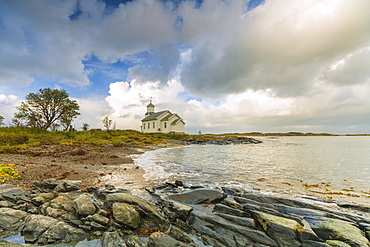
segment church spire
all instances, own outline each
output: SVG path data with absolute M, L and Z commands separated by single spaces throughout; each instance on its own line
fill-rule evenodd
M 150 102 L 147 106 L 147 114 L 146 112 L 145 116 L 148 116 L 154 113 L 154 109 L 155 107 L 152 103 L 152 96 L 150 99 Z

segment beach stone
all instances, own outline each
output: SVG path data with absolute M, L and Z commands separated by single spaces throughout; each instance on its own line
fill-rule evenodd
M 224 204 L 232 208 L 240 210 L 243 210 L 243 206 L 237 202 L 234 198 L 230 197 L 225 198 L 222 202 Z
M 106 217 L 100 214 L 97 213 L 93 215 L 89 215 L 87 218 L 90 220 L 99 224 L 106 225 L 108 225 L 109 221 L 109 218 Z
M 325 240 L 338 240 L 350 245 L 351 246 L 366 246 L 366 247 L 370 245 L 369 240 L 365 237 L 363 232 L 355 226 L 347 222 L 335 219 L 325 218 L 305 218 L 309 223 L 311 227 L 316 233 L 319 237 Z
M 168 199 L 177 201 L 182 203 L 191 204 L 205 204 L 218 203 L 222 201 L 226 196 L 227 195 L 225 195 L 219 191 L 214 189 L 197 189 L 189 191 L 183 193 L 168 195 Z
M 94 215 L 97 210 L 97 208 L 93 200 L 89 195 L 84 194 L 74 200 L 74 208 L 75 208 L 78 215 L 83 216 Z
M 126 203 L 121 203 L 115 202 L 117 203 L 113 203 L 112 207 L 113 211 L 113 216 L 116 221 L 123 224 L 135 229 L 139 226 L 140 220 L 140 216 L 138 212 L 136 211 L 135 207 L 130 205 Z
M 56 219 L 52 218 L 48 216 L 38 215 L 31 215 L 26 219 L 24 228 L 22 230 L 22 235 L 24 235 L 25 241 L 33 243 L 37 241 L 40 236 L 48 229 L 53 225 L 57 223 L 59 221 Z
M 53 193 L 42 193 L 36 196 L 37 197 L 32 198 L 31 202 L 36 205 L 38 206 L 48 202 L 52 200 L 57 197 L 57 194 Z
M 187 247 L 191 245 L 187 244 L 186 244 L 179 241 L 162 232 L 154 232 L 149 236 L 148 247 L 175 247 L 173 246 L 180 247 Z
M 221 203 L 220 204 L 216 204 L 213 209 L 213 212 L 217 212 L 232 215 L 242 217 L 251 217 L 251 214 L 247 212 L 237 209 L 232 208 L 225 205 Z
M 107 186 L 103 188 L 99 188 L 94 191 L 94 196 L 100 200 L 105 201 L 108 194 L 123 193 L 128 193 L 128 191 L 126 189 L 118 188 L 117 189 L 113 186 Z
M 60 221 L 50 226 L 50 227 L 47 231 L 42 234 L 42 237 L 47 239 L 47 243 L 66 243 L 82 241 L 83 240 L 88 236 L 87 233 L 80 229 L 73 227 L 66 223 L 61 221 Z
M 106 195 L 106 199 L 104 205 L 105 209 L 111 208 L 112 204 L 116 202 L 125 203 L 135 206 L 143 212 L 140 222 L 140 227 L 145 228 L 154 228 L 160 230 L 167 230 L 170 224 L 155 208 L 146 201 L 136 196 L 126 193 L 116 193 L 114 194 L 110 194 Z
M 65 193 L 67 194 L 62 194 L 50 201 L 50 203 L 45 203 L 47 204 L 51 207 L 57 209 L 61 209 L 71 213 L 75 214 L 76 212 L 74 205 L 74 199 L 78 196 L 71 195 L 73 194 Z M 43 206 L 46 204 L 42 205 Z
M 352 246 L 348 244 L 341 241 L 335 240 L 329 240 L 325 241 L 326 244 L 330 246 L 337 247 L 350 247 Z
M 193 240 L 182 230 L 177 227 L 172 225 L 169 230 L 168 235 L 177 240 L 182 242 L 187 243 L 193 244 Z
M 117 232 L 104 232 L 101 239 L 102 243 L 102 247 L 125 247 L 127 246 L 123 240 L 119 235 Z
M 301 235 L 304 233 L 312 235 L 312 240 L 320 240 L 313 231 L 309 231 L 312 229 L 305 229 L 302 225 L 295 221 L 290 219 L 277 216 L 261 212 L 254 211 L 253 216 L 255 219 L 268 235 L 273 239 L 281 246 L 300 246 Z
M 175 218 L 179 218 L 184 221 L 186 220 L 189 214 L 193 209 L 193 207 L 180 203 L 176 201 L 170 200 L 164 200 L 163 202 L 165 207 L 169 212 L 173 213 L 172 217 Z
M 0 200 L 4 200 L 16 203 L 19 201 L 24 201 L 28 202 L 31 201 L 30 194 L 30 193 L 21 187 L 18 187 L 14 185 L 8 184 L 0 184 Z
M 12 243 L 4 240 L 0 240 L 0 247 L 24 247 L 24 245 L 16 243 Z
M 124 240 L 127 246 L 128 247 L 147 247 L 147 243 L 140 239 L 138 236 L 134 235 L 131 235 L 126 237 L 125 236 Z
M 62 180 L 54 189 L 55 192 L 67 192 L 79 190 L 81 187 L 82 181 L 72 180 Z
M 216 244 L 218 240 L 224 245 L 229 247 L 236 246 L 244 246 L 248 244 L 258 243 L 267 245 L 277 247 L 278 245 L 271 237 L 267 236 L 265 232 L 248 227 L 238 225 L 221 217 L 217 215 L 199 211 L 192 211 L 187 221 L 188 224 L 199 231 L 200 233 L 205 234 L 213 239 L 208 239 L 210 245 L 213 240 Z M 238 241 L 235 241 L 235 238 L 238 238 Z M 222 232 L 222 234 L 218 233 Z
M 14 231 L 18 229 L 23 223 L 26 218 L 29 214 L 25 212 L 20 210 L 16 210 L 9 208 L 0 208 L 0 230 L 9 231 Z

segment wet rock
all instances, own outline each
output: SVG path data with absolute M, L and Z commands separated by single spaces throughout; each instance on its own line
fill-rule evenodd
M 191 238 L 182 230 L 175 226 L 171 226 L 169 231 L 168 234 L 168 235 L 177 240 L 181 242 L 187 243 L 192 245 L 195 246 L 196 246 Z
M 58 184 L 54 189 L 55 192 L 67 192 L 79 190 L 81 187 L 82 182 L 80 181 L 68 180 L 64 180 L 59 183 Z
M 278 244 L 271 238 L 265 234 L 265 232 L 248 227 L 238 225 L 219 216 L 198 211 L 192 211 L 187 221 L 191 226 L 199 231 L 203 234 L 205 234 L 217 241 L 220 241 L 223 245 L 232 247 L 233 246 L 244 246 L 247 244 L 252 244 L 257 243 L 264 244 L 270 246 L 278 246 Z
M 86 216 L 95 214 L 96 211 L 97 213 L 97 208 L 95 204 L 93 199 L 88 195 L 85 194 L 80 196 L 74 200 L 74 208 L 75 208 L 78 215 L 82 216 Z
M 93 215 L 89 215 L 87 218 L 92 221 L 102 225 L 108 225 L 109 222 L 109 218 L 106 217 L 100 214 L 97 213 Z
M 173 246 L 180 247 L 186 247 L 191 245 L 187 244 L 186 244 L 179 241 L 175 239 L 164 233 L 160 232 L 154 232 L 149 236 L 148 247 L 175 247 Z
M 213 212 L 217 212 L 232 215 L 242 217 L 247 217 L 251 218 L 251 214 L 247 212 L 237 209 L 229 207 L 223 204 L 216 204 L 213 209 Z
M 50 203 L 47 203 L 41 206 L 44 208 L 49 206 L 56 209 L 61 209 L 65 211 L 70 213 L 75 214 L 76 212 L 74 205 L 74 199 L 75 199 L 81 194 L 74 194 L 69 193 L 65 194 L 62 194 L 50 201 Z
M 0 240 L 0 247 L 24 247 L 24 245 L 15 243 L 11 243 L 9 242 L 4 240 Z
M 105 186 L 107 187 L 97 189 L 94 193 L 95 197 L 99 199 L 100 200 L 105 201 L 108 194 L 123 193 L 127 193 L 129 192 L 125 189 L 117 188 L 117 189 L 113 186 Z
M 167 213 L 167 216 L 169 216 L 173 219 L 179 218 L 184 221 L 186 220 L 189 214 L 193 209 L 193 207 L 180 203 L 176 201 L 170 200 L 164 200 L 163 203 Z
M 20 210 L 16 210 L 9 208 L 0 208 L 0 230 L 5 231 L 14 231 L 16 230 L 23 225 L 24 221 L 29 214 L 25 212 Z
M 113 215 L 114 219 L 118 222 L 135 229 L 139 226 L 140 220 L 140 216 L 139 214 L 134 207 L 126 203 L 122 203 L 116 202 L 112 204 Z
M 146 201 L 136 196 L 126 193 L 116 193 L 114 194 L 108 194 L 105 201 L 104 206 L 106 208 L 110 208 L 113 203 L 117 202 L 126 203 L 135 206 L 141 217 L 141 221 L 140 226 L 146 228 L 155 228 L 159 230 L 167 230 L 169 226 L 169 222 L 151 205 Z
M 125 242 L 127 246 L 128 247 L 147 247 L 147 243 L 140 239 L 138 236 L 134 235 L 130 235 L 130 236 L 124 238 Z
M 288 246 L 286 247 L 292 246 L 292 247 L 300 245 L 300 241 L 302 238 L 301 234 L 311 235 L 309 240 L 320 240 L 313 231 L 309 231 L 312 229 L 307 229 L 297 222 L 293 220 L 286 218 L 276 216 L 261 212 L 253 212 L 254 217 L 267 234 L 279 244 L 279 246 Z
M 53 193 L 42 193 L 37 196 L 33 198 L 32 198 L 31 202 L 36 205 L 38 206 L 48 202 L 52 200 L 57 197 L 57 194 Z
M 19 201 L 28 202 L 31 200 L 30 195 L 30 193 L 24 189 L 23 188 L 8 184 L 1 184 L 0 187 L 0 200 L 4 200 L 16 203 Z
M 208 204 L 221 202 L 221 201 L 227 196 L 217 190 L 211 189 L 196 189 L 194 190 L 193 190 L 178 194 L 173 194 L 168 196 L 168 199 L 188 204 Z
M 66 223 L 50 217 L 41 215 L 31 215 L 26 219 L 24 228 L 22 230 L 22 234 L 24 237 L 26 242 L 43 244 L 48 243 L 55 243 L 59 242 L 64 243 L 80 241 L 87 237 L 87 234 L 82 230 L 71 226 Z
M 117 232 L 104 232 L 104 233 L 102 237 L 102 247 L 125 247 L 127 246 L 123 240 L 119 235 Z
M 355 226 L 347 222 L 335 219 L 323 218 L 305 218 L 309 223 L 311 227 L 316 233 L 319 237 L 325 240 L 338 240 L 348 244 L 351 246 L 370 246 L 369 240 L 365 237 L 363 232 Z

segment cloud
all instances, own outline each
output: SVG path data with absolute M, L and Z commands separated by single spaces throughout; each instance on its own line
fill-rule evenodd
M 191 60 L 183 65 L 181 76 L 183 85 L 194 93 L 216 97 L 248 90 L 271 89 L 283 96 L 301 95 L 311 88 L 311 83 L 317 80 L 323 69 L 354 52 L 370 45 L 370 17 L 367 12 L 370 7 L 370 2 L 365 0 L 357 0 L 350 3 L 343 1 L 320 1 L 310 0 L 302 1 L 268 0 L 261 5 L 249 12 L 243 12 L 239 1 L 231 2 L 206 1 L 199 9 L 187 8 L 184 12 L 183 34 L 186 33 L 185 38 L 192 46 Z M 350 85 L 354 81 L 347 81 Z
M 6 124 L 11 123 L 11 121 L 15 112 L 17 111 L 16 108 L 16 106 L 20 105 L 21 101 L 20 100 L 17 96 L 11 94 L 11 95 L 0 94 L 0 115 L 4 117 L 5 119 L 4 123 Z

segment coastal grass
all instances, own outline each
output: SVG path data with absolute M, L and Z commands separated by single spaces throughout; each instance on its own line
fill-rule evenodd
M 49 131 L 35 128 L 15 127 L 0 127 L 0 153 L 10 152 L 31 147 L 37 147 L 43 145 L 72 145 L 76 143 L 85 144 L 96 144 L 100 145 L 107 144 L 111 144 L 118 147 L 121 146 L 141 146 L 165 143 L 167 143 L 169 139 L 180 140 L 188 136 L 186 135 L 179 135 L 142 133 L 134 130 L 113 130 L 105 131 L 107 130 L 94 129 L 86 131 Z

